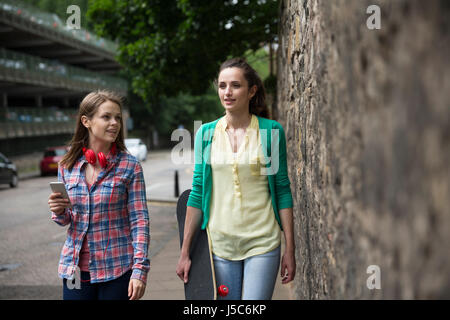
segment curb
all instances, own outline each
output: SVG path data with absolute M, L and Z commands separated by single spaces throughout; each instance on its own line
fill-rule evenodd
M 166 198 L 149 198 L 147 199 L 147 203 L 158 203 L 173 204 L 177 204 L 178 200 L 178 198 L 173 197 L 170 197 Z

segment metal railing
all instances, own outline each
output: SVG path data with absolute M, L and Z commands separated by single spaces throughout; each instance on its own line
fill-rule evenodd
M 39 136 L 61 134 L 67 133 L 70 134 L 74 132 L 76 119 L 78 110 L 74 109 L 60 109 L 56 107 L 49 108 L 27 107 L 6 107 L 0 108 L 0 139 L 5 139 L 25 137 Z
M 47 87 L 64 88 L 77 91 L 90 91 L 98 89 L 109 89 L 118 92 L 122 94 L 126 94 L 128 87 L 127 81 L 121 78 L 104 75 L 61 63 L 55 60 L 51 60 L 16 52 L 2 48 L 0 48 L 0 80 L 7 81 L 39 85 Z
M 56 31 L 67 36 L 103 50 L 105 50 L 115 55 L 118 47 L 116 43 L 107 39 L 101 38 L 85 29 L 74 29 L 67 27 L 65 23 L 55 14 L 42 11 L 18 0 L 0 0 L 0 10 L 11 14 L 25 21 L 34 23 L 43 26 L 52 31 Z

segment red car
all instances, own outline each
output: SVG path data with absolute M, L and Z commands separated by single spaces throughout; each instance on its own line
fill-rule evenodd
M 40 166 L 41 176 L 43 176 L 50 173 L 51 174 L 57 174 L 58 168 L 58 163 L 62 158 L 68 151 L 68 147 L 64 146 L 59 146 L 57 147 L 50 147 L 45 150 L 43 158 L 40 163 Z

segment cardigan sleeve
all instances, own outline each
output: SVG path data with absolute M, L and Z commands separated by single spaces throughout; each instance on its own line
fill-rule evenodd
M 204 126 L 202 125 L 197 131 L 195 138 L 194 147 L 194 167 L 192 187 L 190 194 L 188 199 L 187 206 L 195 207 L 202 210 L 202 204 L 203 182 L 203 166 L 204 168 L 203 159 L 203 132 Z
M 275 185 L 277 197 L 277 205 L 278 209 L 293 208 L 293 203 L 292 196 L 290 186 L 290 181 L 288 175 L 287 165 L 286 146 L 286 142 L 285 133 L 282 126 L 276 121 L 274 127 L 275 131 L 272 131 L 272 138 L 275 134 L 275 140 L 273 137 L 272 149 L 272 162 L 274 161 L 273 157 L 278 155 L 278 170 L 275 175 Z M 278 151 L 278 152 L 273 153 L 273 150 Z

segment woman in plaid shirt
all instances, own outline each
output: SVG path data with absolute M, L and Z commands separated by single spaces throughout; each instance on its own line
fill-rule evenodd
M 110 92 L 98 90 L 87 95 L 80 104 L 75 133 L 70 143 L 70 150 L 59 164 L 58 180 L 64 183 L 72 204 L 70 209 L 68 200 L 64 200 L 59 193 L 52 193 L 48 201 L 53 221 L 62 226 L 69 225 L 67 236 L 60 258 L 58 273 L 63 280 L 63 299 L 87 299 L 91 300 L 104 299 L 140 299 L 144 293 L 150 264 L 147 253 L 150 239 L 149 228 L 149 218 L 146 200 L 146 191 L 142 168 L 135 157 L 126 152 L 124 142 L 121 98 Z M 95 161 L 89 162 L 89 154 L 85 151 L 91 149 L 95 154 Z M 101 152 L 106 156 L 107 163 L 101 166 Z M 72 282 L 75 277 L 81 277 L 75 280 L 75 288 Z M 76 286 L 78 280 L 81 286 Z

